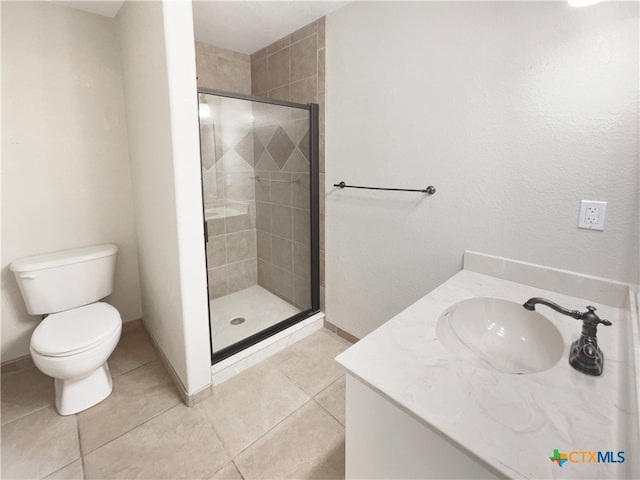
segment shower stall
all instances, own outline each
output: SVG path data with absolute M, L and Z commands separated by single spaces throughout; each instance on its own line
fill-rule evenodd
M 318 159 L 318 105 L 307 105 L 199 88 L 199 110 L 202 180 L 209 301 L 209 315 L 213 363 L 228 357 L 319 312 L 319 182 Z

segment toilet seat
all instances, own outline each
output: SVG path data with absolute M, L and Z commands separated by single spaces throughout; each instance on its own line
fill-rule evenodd
M 43 320 L 35 330 L 31 338 L 31 348 L 39 354 L 54 357 L 62 357 L 82 353 L 95 347 L 111 337 L 121 326 L 121 318 L 117 310 L 112 306 L 103 302 L 98 302 L 50 315 Z

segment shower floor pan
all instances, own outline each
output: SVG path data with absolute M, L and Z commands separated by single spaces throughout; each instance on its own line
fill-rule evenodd
M 256 285 L 210 301 L 212 342 L 214 351 L 218 351 L 300 312 L 301 310 L 293 306 L 260 286 Z

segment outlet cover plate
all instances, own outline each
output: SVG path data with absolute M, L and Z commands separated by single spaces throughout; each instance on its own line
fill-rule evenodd
M 578 224 L 578 228 L 602 231 L 604 230 L 605 216 L 606 214 L 607 202 L 601 201 L 596 201 L 582 200 L 581 203 Z

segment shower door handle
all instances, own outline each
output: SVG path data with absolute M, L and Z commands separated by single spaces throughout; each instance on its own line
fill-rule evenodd
M 208 243 L 208 224 L 206 220 L 204 222 L 204 229 L 205 243 Z

